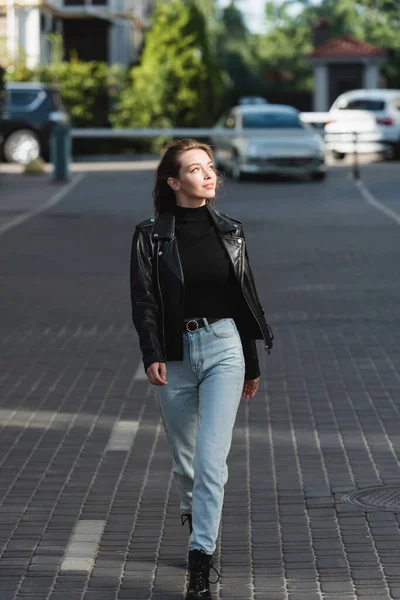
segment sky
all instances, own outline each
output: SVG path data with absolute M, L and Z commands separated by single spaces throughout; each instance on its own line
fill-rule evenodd
M 264 12 L 266 0 L 237 0 L 237 5 L 245 16 L 246 22 L 250 30 L 255 33 L 262 33 L 265 29 L 265 25 Z M 230 0 L 219 0 L 219 6 L 224 7 L 230 4 Z

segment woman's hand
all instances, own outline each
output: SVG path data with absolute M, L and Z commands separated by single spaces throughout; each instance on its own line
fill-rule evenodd
M 155 362 L 150 365 L 146 370 L 146 374 L 151 384 L 159 386 L 165 385 L 169 382 L 166 381 L 166 364 L 162 362 Z
M 257 379 L 249 380 L 245 380 L 242 395 L 243 395 L 245 399 L 250 399 L 254 397 L 258 389 L 259 379 L 258 377 Z

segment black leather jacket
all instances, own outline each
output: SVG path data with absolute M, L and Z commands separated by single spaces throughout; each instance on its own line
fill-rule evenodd
M 175 218 L 173 212 L 163 212 L 156 218 L 150 218 L 138 224 L 133 236 L 130 271 L 132 314 L 133 322 L 138 334 L 145 370 L 154 362 L 164 362 L 183 359 L 184 282 L 184 278 L 175 235 Z M 257 355 L 255 339 L 263 339 L 265 349 L 270 353 L 273 343 L 273 333 L 265 319 L 264 312 L 258 296 L 247 253 L 242 223 L 219 212 L 212 206 L 208 205 L 208 209 L 220 237 L 222 243 L 228 254 L 248 308 L 247 314 L 240 321 L 246 324 L 239 329 L 246 365 L 246 371 L 248 366 L 246 357 Z M 254 373 L 250 376 L 246 373 L 245 379 L 256 378 L 259 374 Z

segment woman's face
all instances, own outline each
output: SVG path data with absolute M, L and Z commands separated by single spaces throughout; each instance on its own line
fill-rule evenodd
M 169 178 L 168 182 L 172 189 L 176 192 L 179 197 L 189 199 L 212 199 L 215 195 L 216 183 L 217 177 L 214 169 L 213 162 L 205 151 L 200 149 L 192 149 L 185 152 L 181 155 L 180 162 L 181 166 L 178 178 Z

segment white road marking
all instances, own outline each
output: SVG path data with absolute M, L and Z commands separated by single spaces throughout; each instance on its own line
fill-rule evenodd
M 82 181 L 86 174 L 82 173 L 75 177 L 47 201 L 41 205 L 36 207 L 31 210 L 8 221 L 0 226 L 0 236 L 9 230 L 29 220 L 39 214 L 58 204 L 75 186 Z
M 119 421 L 114 424 L 108 443 L 106 447 L 106 451 L 129 451 L 131 448 L 135 438 L 138 428 L 138 420 L 133 421 Z
M 390 218 L 394 221 L 400 226 L 400 215 L 388 207 L 377 199 L 364 184 L 362 181 L 358 180 L 355 183 L 359 190 L 365 201 L 372 206 Z
M 60 567 L 61 571 L 82 571 L 86 572 L 90 571 L 93 565 L 99 542 L 103 533 L 106 523 L 104 520 L 83 520 L 78 522 L 74 529 L 65 553 L 63 561 Z

